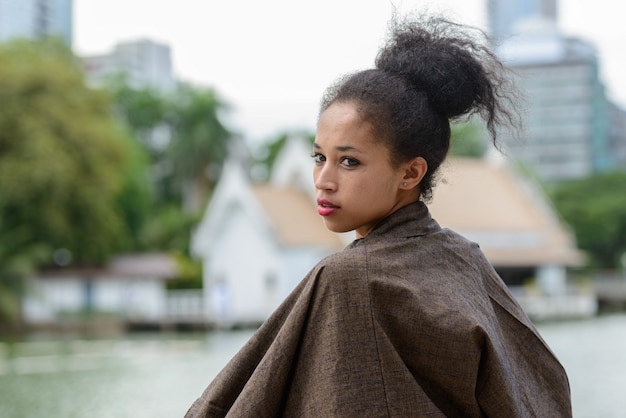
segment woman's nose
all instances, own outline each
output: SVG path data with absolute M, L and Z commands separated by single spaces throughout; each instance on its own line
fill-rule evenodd
M 314 168 L 314 184 L 316 189 L 321 190 L 336 190 L 336 182 L 333 174 L 331 168 L 327 165 L 319 167 Z

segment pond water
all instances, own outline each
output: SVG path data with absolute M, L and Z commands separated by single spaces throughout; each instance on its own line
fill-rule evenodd
M 169 334 L 165 333 L 133 335 L 112 339 L 56 339 L 31 337 L 28 341 L 10 344 L 0 344 L 0 417 L 13 418 L 40 416 L 69 418 L 76 417 L 131 417 L 135 418 L 182 417 L 190 405 L 214 376 L 251 335 L 252 331 L 223 331 L 198 334 Z M 570 378 L 575 418 L 593 417 L 622 417 L 626 408 L 626 315 L 613 315 L 578 321 L 539 324 L 540 331 L 564 365 Z

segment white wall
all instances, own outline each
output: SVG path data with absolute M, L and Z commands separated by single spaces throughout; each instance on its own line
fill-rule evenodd
M 283 250 L 281 274 L 282 280 L 282 285 L 281 292 L 284 299 L 300 282 L 321 259 L 330 254 L 330 252 L 325 250 L 307 247 L 300 248 L 288 248 Z
M 235 205 L 230 209 L 228 217 L 214 236 L 215 243 L 211 257 L 204 260 L 205 297 L 207 301 L 207 315 L 209 319 L 224 323 L 235 322 L 256 322 L 264 320 L 277 305 L 281 297 L 268 283 L 269 276 L 279 278 L 279 264 L 277 250 L 269 230 L 263 230 L 263 226 L 252 220 L 240 206 Z
M 165 285 L 162 281 L 153 279 L 128 279 L 112 277 L 100 277 L 91 281 L 91 309 L 97 312 L 105 312 L 136 320 L 158 320 L 166 316 L 166 294 Z M 82 312 L 88 307 L 87 284 L 86 280 L 76 277 L 67 277 L 63 278 L 34 278 L 29 281 L 27 294 L 23 301 L 25 322 L 33 323 L 48 322 L 58 320 L 64 314 L 74 314 Z

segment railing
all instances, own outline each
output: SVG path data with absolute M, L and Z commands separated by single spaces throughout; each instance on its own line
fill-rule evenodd
M 168 321 L 181 322 L 205 322 L 204 299 L 202 290 L 197 290 L 171 290 L 167 292 L 166 307 L 166 317 Z

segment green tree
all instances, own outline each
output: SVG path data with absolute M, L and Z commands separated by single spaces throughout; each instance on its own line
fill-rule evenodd
M 457 156 L 461 156 L 475 158 L 480 158 L 485 154 L 487 147 L 487 143 L 485 139 L 485 131 L 478 123 L 471 121 L 457 123 L 452 125 L 451 141 L 450 146 L 450 154 Z
M 155 198 L 150 209 L 152 215 L 144 225 L 139 236 L 142 248 L 154 250 L 173 250 L 184 253 L 188 246 L 189 233 L 197 219 L 197 210 L 202 202 L 196 201 L 191 210 L 183 210 L 183 203 L 197 197 L 200 192 L 206 193 L 214 180 L 206 177 L 208 172 L 214 171 L 220 166 L 225 155 L 231 133 L 222 125 L 219 117 L 226 107 L 218 98 L 214 90 L 195 87 L 182 83 L 179 89 L 169 94 L 164 94 L 147 87 L 134 87 L 127 84 L 126 76 L 120 75 L 108 80 L 107 87 L 115 101 L 115 115 L 137 141 L 149 156 L 150 178 Z M 132 198 L 134 194 L 128 194 L 126 198 Z M 161 133 L 167 132 L 166 139 Z
M 125 184 L 131 175 L 133 164 L 141 164 L 129 152 L 133 146 L 128 137 L 112 117 L 109 96 L 85 86 L 81 68 L 72 53 L 59 42 L 14 41 L 0 45 L 0 263 L 0 288 L 16 289 L 16 278 L 23 277 L 39 265 L 53 263 L 53 255 L 61 249 L 63 263 L 68 262 L 67 253 L 75 264 L 100 264 L 111 254 L 124 246 L 129 219 L 124 214 L 122 192 L 137 192 L 137 185 Z
M 172 98 L 150 87 L 131 87 L 128 83 L 127 77 L 123 74 L 119 74 L 107 79 L 106 88 L 113 96 L 115 113 L 118 118 L 129 130 L 134 137 L 140 142 L 154 159 L 158 159 L 167 145 L 168 128 L 167 124 L 172 105 Z
M 120 250 L 125 251 L 139 251 L 153 248 L 145 239 L 145 230 L 153 215 L 155 204 L 155 194 L 150 169 L 150 160 L 144 148 L 130 138 L 124 143 L 127 162 L 120 173 L 123 177 L 122 186 L 115 202 L 123 221 L 125 232 Z
M 566 222 L 573 228 L 580 248 L 588 252 L 591 257 L 591 266 L 605 268 L 617 268 L 619 264 L 619 259 L 626 249 L 626 187 L 626 172 L 611 172 L 592 176 L 579 180 L 564 182 L 554 185 L 551 191 L 551 196 L 558 211 Z
M 175 91 L 166 95 L 148 87 L 131 87 L 123 74 L 110 79 L 107 87 L 114 97 L 116 113 L 119 119 L 139 142 L 144 146 L 151 157 L 152 177 L 162 206 L 168 206 L 173 203 L 184 204 L 193 201 L 192 209 L 197 209 L 199 195 L 204 195 L 212 187 L 229 147 L 229 142 L 234 136 L 222 122 L 222 118 L 229 109 L 228 105 L 219 98 L 215 90 L 181 82 Z
M 182 82 L 176 94 L 170 118 L 172 137 L 167 152 L 167 159 L 172 171 L 172 189 L 181 191 L 181 200 L 185 208 L 192 212 L 199 210 L 216 181 L 219 170 L 228 152 L 230 140 L 234 138 L 233 134 L 222 122 L 222 116 L 230 109 L 219 97 L 214 89 L 193 86 Z

